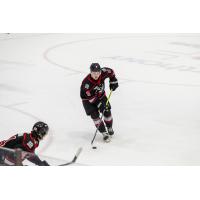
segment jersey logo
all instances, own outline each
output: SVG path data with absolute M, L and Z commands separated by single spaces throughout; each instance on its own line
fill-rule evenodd
M 30 140 L 27 144 L 27 145 L 30 149 L 34 146 L 32 142 Z
M 94 89 L 96 93 L 103 92 L 104 91 L 104 87 L 105 87 L 103 83 L 98 86 L 94 87 Z
M 102 87 L 96 86 L 94 89 L 94 90 L 101 91 L 102 89 Z
M 89 89 L 89 84 L 85 84 L 85 89 Z

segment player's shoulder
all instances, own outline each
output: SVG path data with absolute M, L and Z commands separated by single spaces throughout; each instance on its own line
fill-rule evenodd
M 27 133 L 25 133 L 19 133 L 15 135 L 18 137 L 22 137 L 25 136 L 23 135 Z
M 111 68 L 107 67 L 103 67 L 102 69 L 101 67 L 102 72 L 112 72 L 113 70 Z
M 91 87 L 90 74 L 89 74 L 83 79 L 82 84 L 82 88 L 84 88 L 86 90 L 90 88 Z
M 86 75 L 88 76 L 85 76 L 82 82 L 83 85 L 84 83 L 89 81 L 90 74 Z
M 23 137 L 21 138 L 25 137 L 29 137 L 30 133 L 24 132 L 20 133 L 17 133 L 15 136 L 18 138 L 20 138 Z
M 19 134 L 14 134 L 16 135 L 12 135 L 8 140 L 13 140 L 17 139 Z
M 103 74 L 112 74 L 113 72 L 113 70 L 112 69 L 107 67 L 102 67 L 104 68 L 101 68 Z

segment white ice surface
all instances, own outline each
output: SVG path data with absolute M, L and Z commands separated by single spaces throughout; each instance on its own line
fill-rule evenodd
M 46 156 L 48 161 L 53 164 L 61 164 L 52 158 L 68 161 L 72 158 L 78 147 L 83 147 L 83 151 L 77 163 L 88 165 L 200 165 L 200 34 L 0 34 L 0 140 L 6 139 L 16 133 L 20 133 L 31 130 L 33 124 L 38 120 L 42 120 L 48 123 L 50 127 L 50 133 L 41 144 L 37 151 L 39 155 Z M 98 62 L 102 65 L 113 68 L 119 80 L 119 88 L 112 94 L 111 100 L 115 134 L 110 144 L 103 144 L 101 134 L 96 137 L 95 144 L 98 150 L 92 150 L 90 144 L 95 128 L 91 119 L 85 114 L 79 94 L 81 81 L 89 73 L 90 62 Z M 109 92 L 107 83 L 106 91 Z

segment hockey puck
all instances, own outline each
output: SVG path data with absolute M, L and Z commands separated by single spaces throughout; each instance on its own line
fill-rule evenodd
M 97 149 L 97 147 L 95 146 L 93 146 L 92 149 Z

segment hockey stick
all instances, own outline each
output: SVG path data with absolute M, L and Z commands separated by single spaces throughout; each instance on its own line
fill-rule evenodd
M 91 145 L 93 145 L 93 143 L 96 137 L 99 126 L 98 126 L 95 131 L 93 138 L 91 142 Z M 112 90 L 110 90 L 110 92 L 106 102 L 106 108 L 107 106 L 112 93 Z M 103 116 L 106 109 L 104 109 L 100 119 L 101 122 L 103 117 Z M 99 125 L 100 125 L 100 124 L 99 123 Z
M 77 151 L 73 159 L 72 158 L 72 162 L 71 160 L 70 162 L 59 165 L 57 166 L 65 166 L 70 165 L 76 162 L 77 159 L 82 151 L 82 147 L 80 147 Z

